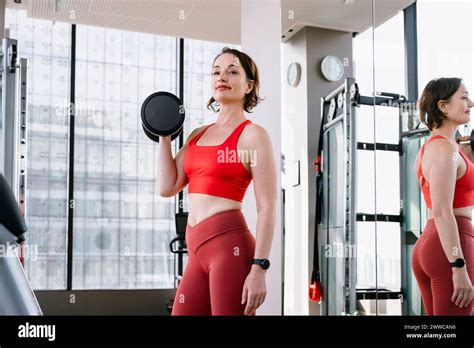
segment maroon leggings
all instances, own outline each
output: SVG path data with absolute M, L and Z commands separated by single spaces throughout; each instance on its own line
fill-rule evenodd
M 251 261 L 254 257 L 255 239 L 249 230 L 241 210 L 235 209 L 217 213 L 201 221 L 193 226 L 187 225 L 186 232 L 186 240 L 188 252 L 188 258 L 183 277 L 178 287 L 173 306 L 172 315 L 244 315 L 245 305 L 241 304 L 243 287 L 245 280 L 251 269 Z
M 413 271 L 420 289 L 423 302 L 427 315 L 470 315 L 472 311 L 473 305 L 472 301 L 468 307 L 462 308 L 458 307 L 451 300 L 454 291 L 452 277 L 452 269 L 442 247 L 434 219 L 429 219 L 421 236 L 414 246 L 412 258 L 412 265 Z M 474 229 L 470 219 L 466 217 L 459 216 L 455 216 L 458 227 L 461 246 L 470 279 L 474 283 Z

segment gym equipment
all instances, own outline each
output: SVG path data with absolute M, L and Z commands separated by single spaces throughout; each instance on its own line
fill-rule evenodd
M 465 145 L 469 144 L 470 145 L 472 150 L 474 151 L 474 128 L 471 132 L 470 136 L 470 140 L 464 141 L 460 141 L 459 144 Z M 461 137 L 461 133 L 458 131 L 456 131 L 456 138 L 457 138 Z
M 170 245 L 169 243 L 170 251 L 174 254 L 183 254 L 187 253 L 185 239 L 185 233 L 187 225 L 188 213 L 181 211 L 175 214 L 175 221 L 177 237 L 171 240 Z M 182 273 L 182 264 L 179 268 L 180 273 Z
M 24 241 L 24 235 L 26 227 L 23 217 L 26 211 L 26 189 L 27 125 L 27 60 L 18 56 L 18 42 L 13 39 L 3 39 L 0 49 L 0 147 L 0 315 L 43 315 L 17 255 L 18 245 Z
M 177 263 L 177 273 L 175 276 L 175 287 L 177 288 L 182 277 L 184 270 L 184 262 L 183 258 L 187 253 L 187 248 L 186 244 L 185 235 L 187 224 L 188 216 L 188 212 L 184 212 L 181 204 L 180 207 L 179 212 L 175 214 L 175 222 L 177 237 L 173 238 L 169 244 L 169 248 L 171 252 L 175 257 L 175 265 Z M 174 299 L 169 299 L 168 304 L 167 302 L 168 311 L 172 312 L 173 305 L 174 303 Z
M 312 279 L 313 291 L 313 299 L 317 300 L 320 295 L 318 288 L 318 273 L 320 267 L 322 290 L 324 294 L 321 305 L 322 315 L 351 315 L 356 313 L 356 258 L 352 255 L 345 255 L 339 258 L 327 257 L 321 257 L 321 267 L 317 265 L 319 254 L 323 255 L 341 245 L 347 246 L 354 245 L 356 240 L 355 221 L 355 187 L 356 183 L 355 158 L 356 154 L 355 133 L 355 109 L 357 93 L 357 86 L 353 78 L 349 78 L 339 87 L 326 97 L 321 98 L 321 119 L 318 155 L 316 163 L 318 167 L 317 185 L 316 189 L 318 198 L 315 224 L 321 226 L 321 233 L 315 234 L 315 248 L 313 258 L 313 275 Z M 320 226 L 315 226 L 316 233 Z M 322 161 L 319 152 L 322 151 Z M 318 171 L 323 171 L 321 176 Z
M 323 294 L 322 301 L 322 315 L 360 315 L 360 300 L 400 300 L 402 314 L 420 314 L 419 293 L 411 275 L 409 256 L 423 224 L 423 213 L 416 177 L 412 172 L 413 165 L 412 161 L 420 146 L 420 141 L 430 133 L 428 129 L 414 129 L 413 122 L 416 117 L 415 102 L 407 100 L 403 95 L 388 93 L 377 93 L 375 97 L 361 96 L 354 78 L 347 78 L 344 83 L 321 100 L 321 122 L 319 138 L 320 145 L 315 163 L 318 167 L 318 174 L 316 179 L 317 205 L 315 228 L 315 248 L 313 256 L 313 274 L 310 286 L 310 300 L 320 300 L 321 293 L 318 288 L 320 277 Z M 358 286 L 357 274 L 358 260 L 350 251 L 356 244 L 358 239 L 358 231 L 365 223 L 376 221 L 379 227 L 377 233 L 381 235 L 390 222 L 400 224 L 401 242 L 401 279 L 400 288 L 389 289 Z M 400 169 L 400 199 L 400 208 L 398 214 L 391 214 L 359 212 L 357 208 L 357 158 L 359 151 L 385 151 L 399 154 Z M 356 132 L 358 107 L 375 105 L 377 108 L 384 107 L 396 108 L 399 114 L 399 144 L 393 144 L 376 142 L 366 143 L 357 141 Z M 322 257 L 318 265 L 319 256 L 334 252 L 343 251 L 341 257 Z M 318 180 L 320 169 L 322 168 L 322 178 Z
M 322 204 L 323 184 L 322 161 L 323 139 L 323 125 L 332 120 L 336 111 L 336 101 L 334 97 L 330 102 L 330 103 L 328 112 L 321 115 L 322 122 L 320 126 L 318 144 L 316 160 L 312 164 L 316 166 L 316 191 L 315 214 L 315 219 L 313 247 L 313 258 L 312 273 L 309 288 L 309 300 L 315 302 L 321 303 L 323 295 L 321 281 L 319 253 L 319 239 L 322 220 Z M 339 107 L 341 107 L 343 102 L 343 96 L 339 93 L 338 98 Z
M 185 112 L 184 107 L 180 99 L 172 93 L 161 91 L 152 94 L 146 98 L 142 105 L 141 112 L 142 127 L 146 135 L 153 141 L 159 142 L 159 136 L 167 136 L 171 135 L 171 140 L 173 140 L 181 134 L 185 118 Z
M 318 155 L 316 160 L 313 164 L 317 167 L 316 184 L 315 223 L 314 231 L 313 250 L 313 268 L 309 288 L 309 300 L 315 302 L 321 303 L 323 297 L 320 273 L 319 260 L 319 230 L 321 226 L 322 219 L 321 204 L 317 204 L 322 201 L 322 192 L 323 186 L 321 164 L 322 166 L 321 157 L 321 143 L 318 150 Z M 322 139 L 322 136 L 319 137 Z
M 27 114 L 28 110 L 27 75 L 28 68 L 26 59 L 18 57 L 17 48 L 17 41 L 12 39 L 4 39 L 0 48 L 0 118 L 0 173 L 2 173 L 13 192 L 15 198 L 19 203 L 23 214 L 26 214 L 26 197 L 25 193 L 26 181 L 27 145 Z
M 31 288 L 17 254 L 16 250 L 21 242 L 24 241 L 24 234 L 27 229 L 13 194 L 4 177 L 0 173 L 0 277 L 0 315 L 42 315 L 41 309 Z

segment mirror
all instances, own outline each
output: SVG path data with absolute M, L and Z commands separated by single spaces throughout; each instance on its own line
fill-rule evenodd
M 375 141 L 379 144 L 375 152 L 375 208 L 377 213 L 400 218 L 402 223 L 378 221 L 375 226 L 375 233 L 372 239 L 375 270 L 372 279 L 375 283 L 377 298 L 374 305 L 374 315 L 426 315 L 418 284 L 414 275 L 412 264 L 413 247 L 425 228 L 427 221 L 427 211 L 414 170 L 415 159 L 422 145 L 431 133 L 420 120 L 416 107 L 416 103 L 427 83 L 434 78 L 447 77 L 460 77 L 470 92 L 473 81 L 473 59 L 471 45 L 473 37 L 472 24 L 473 4 L 466 1 L 452 2 L 448 1 L 418 0 L 404 6 L 382 20 L 374 23 L 374 91 L 382 103 L 374 108 Z M 373 0 L 375 19 L 390 6 L 387 1 Z M 470 135 L 472 124 L 466 124 L 458 128 L 462 135 Z M 359 269 L 358 275 L 366 273 Z
M 374 132 L 373 123 L 373 38 L 372 29 L 373 5 L 371 0 L 337 2 L 329 1 L 308 2 L 282 1 L 282 59 L 284 76 L 282 126 L 282 150 L 286 164 L 285 204 L 284 208 L 285 225 L 289 232 L 285 233 L 284 314 L 339 315 L 359 315 L 357 296 L 358 261 L 357 248 L 362 251 L 363 275 L 367 293 L 373 292 L 375 267 L 373 222 L 356 223 L 357 213 L 373 214 L 374 186 L 373 164 L 369 155 L 357 150 L 357 142 L 373 143 Z M 302 170 L 308 183 L 308 192 L 301 193 L 301 187 L 294 187 L 289 164 L 301 161 L 307 170 Z M 305 266 L 306 255 L 302 256 L 300 251 L 308 249 L 308 277 L 313 279 L 310 290 L 314 295 L 310 301 L 302 295 L 307 293 L 307 283 L 305 270 L 294 272 Z M 298 84 L 294 68 L 298 63 L 301 67 L 301 78 Z M 357 229 L 361 230 L 363 245 L 358 246 Z M 322 160 L 315 168 L 312 163 L 320 154 Z M 301 148 L 307 148 L 307 156 L 301 157 Z M 318 166 L 322 168 L 321 177 L 316 179 Z M 322 180 L 322 189 L 320 194 L 317 187 Z M 364 97 L 364 104 L 360 104 L 359 95 Z M 292 232 L 309 230 L 309 234 Z M 321 215 L 321 221 L 316 221 L 315 216 Z M 319 298 L 319 285 L 323 296 Z

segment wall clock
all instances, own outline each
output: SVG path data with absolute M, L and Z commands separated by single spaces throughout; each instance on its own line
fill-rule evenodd
M 322 60 L 321 67 L 321 71 L 324 77 L 329 81 L 334 82 L 340 80 L 343 76 L 344 71 L 344 67 L 342 62 L 337 56 L 328 55 Z
M 294 62 L 290 64 L 289 65 L 287 71 L 287 82 L 289 86 L 295 87 L 298 85 L 301 77 L 301 66 L 298 62 Z

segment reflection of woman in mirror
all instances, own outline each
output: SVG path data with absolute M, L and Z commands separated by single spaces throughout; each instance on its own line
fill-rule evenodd
M 214 102 L 218 103 L 216 122 L 194 129 L 173 161 L 170 136 L 161 138 L 158 147 L 158 184 L 161 195 L 168 197 L 178 194 L 188 183 L 189 213 L 186 234 L 188 257 L 185 271 L 176 293 L 172 315 L 253 315 L 266 299 L 266 273 L 270 265 L 269 257 L 272 241 L 276 215 L 276 169 L 270 137 L 265 129 L 246 118 L 243 112 L 248 112 L 256 106 L 260 99 L 258 95 L 260 82 L 257 66 L 249 56 L 238 50 L 225 48 L 215 57 L 210 73 L 210 84 L 212 97 L 208 102 L 208 107 L 213 107 Z M 258 218 L 255 238 L 251 234 L 242 211 L 242 202 L 248 187 L 253 179 Z
M 420 289 L 425 310 L 428 315 L 470 315 L 473 307 L 474 255 L 474 227 L 472 223 L 472 211 L 474 204 L 474 168 L 472 154 L 468 146 L 459 146 L 454 136 L 458 127 L 470 121 L 470 109 L 474 104 L 469 97 L 467 89 L 460 78 L 441 78 L 430 81 L 424 89 L 418 104 L 421 119 L 432 132 L 430 137 L 422 146 L 415 161 L 415 167 L 428 212 L 428 220 L 421 236 L 414 246 L 412 258 L 412 267 Z

